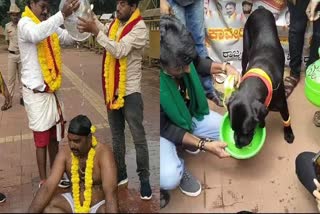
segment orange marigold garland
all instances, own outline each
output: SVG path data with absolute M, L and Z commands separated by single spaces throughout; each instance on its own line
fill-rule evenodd
M 75 210 L 76 213 L 89 213 L 90 211 L 90 206 L 92 198 L 92 194 L 93 174 L 94 161 L 95 153 L 96 153 L 95 148 L 97 144 L 97 140 L 93 134 L 95 131 L 95 127 L 93 126 L 91 127 L 92 139 L 92 146 L 90 149 L 86 163 L 85 176 L 85 185 L 84 198 L 83 205 L 81 205 L 80 198 L 80 179 L 78 171 L 79 169 L 79 158 L 78 158 L 71 153 L 72 159 L 71 172 L 72 190 L 74 202 Z
M 114 83 L 115 75 L 116 59 L 108 52 L 107 52 L 104 64 L 104 69 L 105 67 L 104 74 L 105 81 L 106 101 L 107 105 L 109 105 L 110 109 L 118 109 L 124 106 L 124 97 L 126 93 L 126 84 L 127 64 L 127 57 L 122 57 L 124 58 L 119 59 L 120 68 L 119 69 L 119 77 L 118 96 L 116 100 L 114 100 L 114 87 L 115 87 Z M 116 38 L 118 30 L 120 25 L 120 22 L 117 18 L 112 25 L 109 34 L 109 39 L 117 42 L 121 39 L 120 37 Z M 139 9 L 136 9 L 127 22 L 123 29 L 125 29 L 127 25 L 129 25 L 133 20 L 137 19 L 140 15 Z M 121 31 L 119 35 L 123 34 Z
M 54 92 L 60 88 L 62 80 L 61 68 L 62 68 L 60 45 L 58 36 L 55 32 L 52 35 L 45 39 L 40 42 L 37 46 L 38 58 L 44 80 L 49 89 L 49 92 Z M 35 16 L 28 6 L 26 5 L 25 10 L 22 14 L 22 17 L 29 17 L 34 23 L 39 24 L 40 20 Z

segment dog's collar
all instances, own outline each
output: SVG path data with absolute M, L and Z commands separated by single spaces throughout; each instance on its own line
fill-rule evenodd
M 241 82 L 250 77 L 257 77 L 259 78 L 263 81 L 266 86 L 268 90 L 268 94 L 266 99 L 264 103 L 267 108 L 271 102 L 273 89 L 272 82 L 269 76 L 266 72 L 259 68 L 252 68 L 241 78 Z

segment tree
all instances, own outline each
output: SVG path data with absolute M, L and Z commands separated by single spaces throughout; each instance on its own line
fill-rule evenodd
M 116 9 L 116 0 L 91 0 L 90 3 L 93 4 L 94 4 L 94 10 L 93 8 L 94 13 L 98 15 L 102 15 L 104 13 L 111 13 L 115 11 Z
M 8 14 L 7 13 L 7 12 L 9 9 L 10 5 L 10 1 L 4 0 L 0 0 L 0 24 L 2 27 L 6 26 L 4 25 L 10 21 Z

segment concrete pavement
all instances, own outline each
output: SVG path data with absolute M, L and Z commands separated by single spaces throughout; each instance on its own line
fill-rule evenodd
M 237 160 L 232 158 L 224 159 L 220 159 L 215 156 L 208 153 L 201 153 L 195 156 L 183 152 L 182 156 L 185 160 L 186 166 L 195 177 L 199 179 L 202 185 L 202 193 L 197 197 L 189 197 L 185 195 L 178 189 L 170 192 L 171 199 L 166 208 L 160 210 L 160 212 L 185 212 L 208 213 L 233 213 L 245 210 L 257 213 L 305 213 L 318 212 L 316 202 L 312 195 L 307 191 L 299 181 L 295 173 L 295 158 L 300 152 L 307 151 L 319 152 L 320 148 L 320 128 L 314 126 L 312 121 L 315 110 L 320 110 L 308 102 L 304 94 L 304 77 L 300 83 L 288 99 L 289 110 L 291 117 L 292 128 L 295 135 L 295 140 L 293 144 L 289 144 L 284 140 L 281 115 L 277 112 L 270 112 L 266 120 L 266 130 L 267 134 L 265 143 L 262 149 L 255 157 L 245 160 Z M 210 107 L 223 115 L 226 111 L 224 108 L 217 107 L 210 101 Z M 222 85 L 216 84 L 216 87 L 221 91 Z M 286 75 L 288 75 L 288 69 L 286 69 Z

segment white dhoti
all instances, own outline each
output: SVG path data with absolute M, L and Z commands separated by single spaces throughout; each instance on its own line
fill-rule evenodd
M 29 127 L 31 130 L 40 132 L 49 130 L 51 128 L 56 125 L 57 137 L 57 142 L 62 140 L 61 132 L 62 134 L 62 125 L 63 121 L 61 122 L 56 99 L 55 95 L 52 93 L 35 93 L 31 90 L 23 86 L 23 97 L 25 109 L 26 110 L 29 122 Z M 61 112 L 63 115 L 63 103 L 60 101 L 58 101 L 61 108 Z M 55 92 L 58 100 L 59 93 Z

